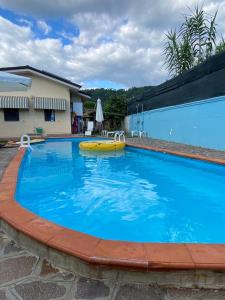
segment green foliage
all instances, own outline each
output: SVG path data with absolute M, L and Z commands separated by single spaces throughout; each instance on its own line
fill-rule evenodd
M 175 31 L 171 31 L 166 34 L 167 40 L 167 44 L 164 50 L 164 54 L 166 59 L 167 68 L 169 69 L 170 74 L 174 74 L 175 75 L 180 74 L 184 71 L 192 67 L 194 59 L 192 53 L 189 37 L 184 35 L 182 39 L 179 39 L 178 34 L 175 29 Z
M 119 97 L 125 98 L 127 102 L 131 101 L 134 98 L 138 97 L 138 96 L 143 94 L 143 93 L 151 88 L 151 86 L 145 86 L 143 87 L 133 87 L 127 90 L 123 89 L 116 90 L 114 89 L 106 89 L 102 88 L 94 89 L 90 89 L 84 90 L 84 92 L 91 96 L 91 100 L 86 102 L 91 102 L 89 101 L 96 103 L 97 99 L 100 98 L 103 104 L 111 98 L 114 97 L 116 98 Z
M 110 98 L 105 102 L 104 107 L 104 112 L 105 112 L 109 115 L 116 115 L 124 117 L 126 115 L 127 109 L 127 102 L 125 97 L 123 96 L 115 96 Z
M 84 108 L 87 109 L 94 109 L 95 107 L 95 103 L 92 101 L 85 101 L 84 104 Z
M 170 31 L 166 34 L 166 42 L 163 53 L 165 57 L 165 63 L 168 70 L 171 75 L 178 75 L 188 70 L 201 63 L 211 56 L 216 53 L 216 21 L 217 11 L 213 16 L 209 16 L 204 10 L 202 6 L 200 9 L 197 5 L 194 11 L 190 10 L 190 15 L 184 15 L 184 21 L 181 26 L 178 30 Z
M 218 45 L 216 47 L 216 54 L 217 54 L 221 53 L 225 51 L 225 41 L 223 37 L 222 39 Z
M 117 95 L 110 97 L 104 104 L 104 108 L 105 120 L 111 120 L 111 128 L 116 129 L 120 128 L 121 127 L 121 123 L 123 120 L 127 112 L 127 103 L 126 99 L 124 95 L 119 96 Z
M 90 95 L 92 100 L 86 101 L 84 105 L 85 109 L 95 108 L 96 102 L 99 97 L 102 102 L 103 109 L 105 121 L 105 126 L 111 129 L 120 129 L 125 116 L 127 113 L 127 103 L 133 99 L 137 97 L 142 95 L 145 91 L 152 87 L 142 87 L 138 88 L 134 87 L 127 90 L 123 89 L 116 90 L 112 89 L 104 89 L 104 88 L 85 90 L 84 92 Z

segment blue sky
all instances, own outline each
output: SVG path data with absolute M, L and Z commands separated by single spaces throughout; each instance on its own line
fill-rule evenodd
M 6 9 L 0 8 L 0 15 L 6 19 L 19 26 L 29 26 L 32 30 L 34 39 L 40 39 L 45 40 L 46 38 L 55 39 L 60 39 L 63 46 L 69 45 L 73 44 L 73 40 L 79 37 L 80 33 L 79 26 L 69 21 L 65 18 L 61 17 L 53 18 L 47 18 L 39 20 L 33 17 L 30 17 L 25 14 L 20 14 L 15 11 L 13 11 Z M 123 84 L 118 83 L 108 80 L 101 79 L 103 80 L 94 80 L 86 81 L 84 85 L 89 88 L 95 88 L 99 87 L 116 89 L 123 88 L 127 87 Z M 106 42 L 112 41 L 110 37 L 104 36 L 106 37 L 102 37 L 102 42 Z
M 6 19 L 19 26 L 29 26 L 33 33 L 33 39 L 40 39 L 44 40 L 48 38 L 49 39 L 56 39 L 61 41 L 63 46 L 72 45 L 74 39 L 79 38 L 80 32 L 79 26 L 73 23 L 62 17 L 52 18 L 49 17 L 41 20 L 34 17 L 27 16 L 26 14 L 21 14 L 15 11 L 10 10 L 6 9 L 0 8 L 0 15 Z M 117 89 L 122 88 L 126 88 L 126 85 L 108 80 L 102 79 L 98 80 L 88 80 L 84 82 L 84 86 L 91 88 L 95 88 L 99 87 Z M 112 40 L 109 36 L 102 36 L 101 42 L 106 43 Z M 18 61 L 18 65 L 20 64 Z
M 187 11 L 187 6 L 194 7 L 196 0 L 157 0 L 106 0 L 28 0 L 0 0 L 0 66 L 30 65 L 65 77 L 77 83 L 82 84 L 84 88 L 93 88 L 102 87 L 115 89 L 158 84 L 169 78 L 164 66 L 162 51 L 165 40 L 165 31 L 175 27 L 180 23 L 182 15 Z M 208 13 L 212 13 L 219 9 L 217 22 L 221 33 L 225 31 L 225 0 L 204 0 L 205 8 Z
M 70 38 L 74 37 L 78 37 L 80 33 L 79 28 L 79 27 L 63 18 L 58 17 L 57 19 L 53 19 L 49 18 L 45 20 L 41 20 L 43 22 L 49 26 L 49 32 L 47 33 L 38 25 L 40 20 L 38 20 L 32 17 L 29 17 L 25 15 L 19 14 L 15 12 L 1 8 L 0 9 L 0 15 L 14 23 L 18 25 L 30 25 L 34 33 L 34 37 L 37 38 L 41 39 L 45 39 L 46 37 L 55 39 L 60 38 L 62 41 L 64 45 L 70 44 L 71 42 Z

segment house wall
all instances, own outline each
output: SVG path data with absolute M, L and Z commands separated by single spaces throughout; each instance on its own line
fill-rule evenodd
M 61 84 L 45 78 L 35 75 L 27 74 L 25 73 L 20 75 L 28 76 L 32 78 L 32 84 L 31 88 L 27 91 L 23 92 L 10 92 L 0 93 L 0 96 L 5 95 L 14 96 L 12 95 L 21 96 L 26 96 L 30 97 L 30 106 L 29 110 L 20 110 L 20 122 L 4 122 L 4 116 L 3 109 L 0 109 L 0 137 L 17 137 L 23 134 L 28 133 L 34 133 L 34 127 L 42 127 L 45 134 L 66 134 L 71 133 L 71 124 L 70 101 L 70 92 L 69 88 Z M 55 111 L 55 122 L 45 122 L 44 117 L 44 110 L 34 110 L 32 107 L 32 96 L 63 98 L 67 100 L 67 111 Z
M 143 130 L 147 132 L 149 137 L 192 145 L 204 147 L 221 150 L 225 150 L 225 96 L 212 98 L 196 102 L 168 107 L 146 111 L 142 113 L 130 115 L 126 117 L 125 123 L 127 131 L 136 130 Z

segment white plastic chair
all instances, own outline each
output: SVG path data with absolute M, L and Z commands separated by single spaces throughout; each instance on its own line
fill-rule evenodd
M 136 136 L 137 137 L 142 138 L 143 137 L 147 137 L 147 132 L 143 131 L 140 131 L 135 130 L 131 131 L 131 134 L 132 138 Z
M 147 137 L 147 132 L 143 131 L 139 131 L 139 136 L 140 138 L 145 137 Z
M 94 128 L 94 122 L 92 121 L 88 121 L 87 131 L 86 129 L 85 134 L 85 136 L 91 136 L 92 134 L 92 132 Z
M 124 131 L 120 130 L 122 131 L 117 130 L 119 131 L 108 131 L 107 133 L 107 137 L 111 136 L 109 135 L 115 136 L 115 134 L 119 134 L 123 133 L 124 135 Z
M 107 130 L 102 130 L 101 133 L 102 136 L 107 136 Z
M 135 130 L 132 130 L 131 133 L 132 138 L 135 136 L 139 136 L 139 131 Z

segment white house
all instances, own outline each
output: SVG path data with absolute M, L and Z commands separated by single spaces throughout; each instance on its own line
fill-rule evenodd
M 78 125 L 81 123 L 83 115 L 83 102 L 90 97 L 81 91 L 81 85 L 77 84 L 59 76 L 42 70 L 37 69 L 27 65 L 27 66 L 0 68 L 0 71 L 4 71 L 19 75 L 26 76 L 32 78 L 32 83 L 31 88 L 23 92 L 8 92 L 0 93 L 0 137 L 18 137 L 24 134 L 31 134 L 36 132 L 37 128 L 41 128 L 45 134 L 69 134 L 73 132 L 73 127 L 74 115 Z M 78 132 L 82 130 L 81 126 L 77 126 L 76 131 Z

